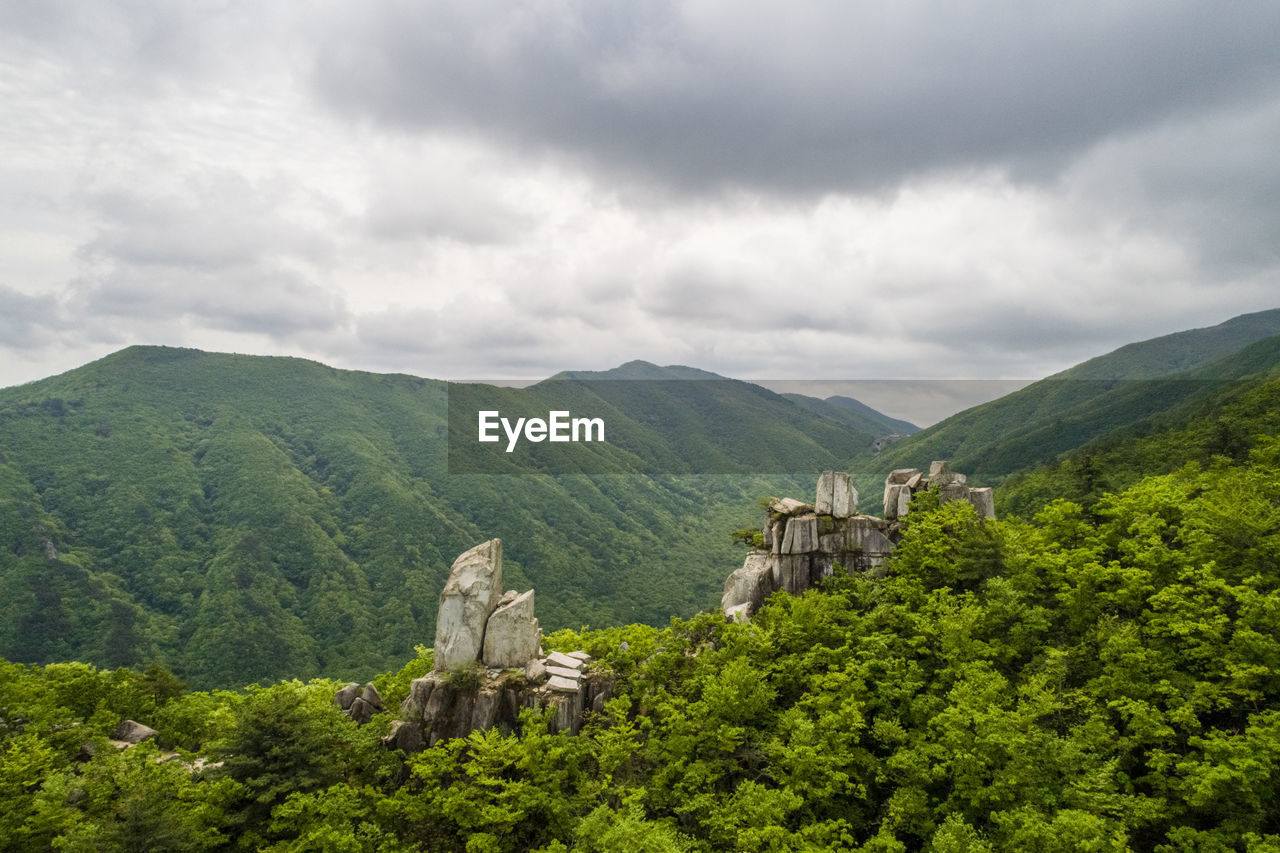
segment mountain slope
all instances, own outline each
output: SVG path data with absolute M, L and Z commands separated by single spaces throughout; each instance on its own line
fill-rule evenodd
M 1103 434 L 1213 393 L 1212 383 L 1238 380 L 1267 369 L 1279 360 L 1275 340 L 1262 334 L 1280 325 L 1280 309 L 1239 317 L 1208 329 L 1195 330 L 1129 345 L 1033 384 L 997 400 L 963 411 L 891 446 L 878 456 L 862 451 L 851 462 L 861 488 L 875 483 L 893 468 L 919 464 L 921 458 L 953 460 L 955 466 L 993 485 L 1017 469 L 1044 463 Z M 1193 365 L 1190 369 L 1175 371 L 1174 366 Z
M 136 346 L 64 375 L 0 391 L 0 588 L 0 656 L 19 661 L 78 659 L 113 666 L 159 661 L 206 687 L 322 673 L 354 677 L 411 655 L 414 643 L 432 643 L 437 597 L 453 557 L 484 538 L 503 537 L 508 587 L 537 588 L 539 617 L 545 628 L 664 621 L 672 615 L 715 605 L 724 577 L 741 559 L 727 532 L 750 523 L 761 495 L 809 492 L 815 475 L 870 439 L 755 386 L 726 380 L 629 383 L 631 397 L 614 383 L 561 380 L 526 389 L 492 390 L 513 406 L 611 406 L 610 427 L 627 446 L 602 446 L 579 473 L 550 476 L 502 458 L 512 476 L 460 473 L 449 466 L 450 386 L 434 380 L 336 370 L 308 361 Z M 735 476 L 693 474 L 708 459 Z M 715 431 L 736 418 L 751 418 L 748 430 Z
M 906 421 L 892 418 L 853 398 L 842 396 L 834 396 L 823 399 L 792 393 L 785 393 L 781 395 L 798 406 L 815 413 L 842 423 L 853 429 L 876 436 L 901 435 L 909 435 L 919 431 L 919 427 Z
M 1115 379 L 1149 379 L 1195 369 L 1220 360 L 1257 341 L 1280 334 L 1280 308 L 1236 316 L 1215 326 L 1184 331 L 1125 345 L 1110 353 L 1089 360 L 1053 376 L 1048 379 L 1104 380 Z

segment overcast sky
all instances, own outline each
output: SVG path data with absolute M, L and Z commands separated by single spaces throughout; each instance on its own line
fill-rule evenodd
M 917 3 L 588 0 L 327 3 L 0 0 L 0 386 L 56 374 L 135 342 L 310 357 L 335 366 L 445 378 L 542 376 L 564 369 L 603 369 L 636 358 L 753 378 L 1017 378 L 1042 376 L 1133 341 L 1280 305 L 1280 2 Z

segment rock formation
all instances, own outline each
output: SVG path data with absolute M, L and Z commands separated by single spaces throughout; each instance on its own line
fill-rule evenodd
M 434 648 L 434 666 L 438 672 L 457 665 L 467 665 L 481 656 L 486 623 L 498 603 L 502 588 L 502 542 L 495 538 L 476 546 L 460 555 L 453 563 L 439 602 Z
M 610 673 L 588 669 L 590 657 L 584 652 L 542 654 L 540 629 L 534 613 L 534 591 L 497 593 L 501 588 L 502 541 L 494 539 L 468 550 L 455 560 L 440 598 L 433 672 L 411 682 L 409 696 L 401 703 L 400 714 L 383 740 L 388 746 L 412 752 L 446 739 L 497 726 L 509 731 L 517 725 L 521 708 L 551 709 L 553 728 L 577 732 L 586 709 L 600 710 L 613 685 Z M 351 683 L 338 690 L 334 700 L 348 716 L 362 725 L 386 710 L 374 686 Z
M 459 680 L 454 673 L 444 674 L 435 672 L 411 682 L 409 695 L 401 705 L 400 716 L 384 739 L 389 747 L 415 751 L 445 739 L 464 736 L 472 731 L 493 728 L 511 732 L 519 723 L 519 713 L 523 708 L 552 709 L 553 730 L 578 732 L 586 709 L 600 711 L 612 688 L 612 677 L 605 671 L 589 670 L 590 657 L 584 652 L 553 653 L 531 660 L 520 670 L 489 670 L 478 674 L 475 680 Z
M 371 721 L 373 716 L 386 711 L 385 706 L 375 686 L 370 682 L 362 688 L 356 683 L 347 684 L 335 694 L 335 702 L 346 715 L 359 724 L 363 725 Z
M 726 580 L 721 605 L 727 617 L 742 620 L 754 614 L 768 596 L 779 590 L 798 595 L 831 574 L 837 562 L 849 571 L 879 572 L 896 545 L 897 520 L 906 515 L 913 493 L 932 487 L 938 490 L 942 503 L 963 499 L 972 503 L 980 516 L 995 519 L 993 494 L 991 488 L 969 488 L 964 475 L 951 471 L 946 462 L 932 462 L 928 476 L 918 469 L 895 469 L 886 480 L 884 495 L 884 519 L 857 513 L 857 494 L 847 473 L 826 471 L 818 479 L 815 504 L 807 504 L 792 498 L 774 499 L 767 508 L 762 547 L 755 549 Z
M 815 508 L 817 513 L 831 515 L 835 518 L 847 518 L 856 513 L 858 496 L 847 472 L 826 471 L 821 475 L 818 482 Z
M 502 586 L 502 542 L 495 538 L 466 551 L 455 560 L 439 600 L 433 673 L 414 680 L 384 741 L 390 747 L 414 752 L 441 740 L 495 727 L 510 731 L 517 726 L 522 708 L 550 710 L 555 730 L 577 732 L 588 709 L 600 712 L 613 687 L 609 671 L 590 667 L 591 658 L 583 651 L 543 654 L 533 591 L 498 593 Z M 880 572 L 895 546 L 896 520 L 906 514 L 913 492 L 936 487 L 943 501 L 969 500 L 983 517 L 995 518 L 991 489 L 968 488 L 964 475 L 951 472 L 945 462 L 934 462 L 927 477 L 917 469 L 895 470 L 885 481 L 885 519 L 857 513 L 858 495 L 847 472 L 827 471 L 820 475 L 813 504 L 790 498 L 772 500 L 766 511 L 765 525 L 759 536 L 760 545 L 725 582 L 722 607 L 729 619 L 748 619 L 770 595 L 780 590 L 798 595 L 832 574 L 837 562 L 849 571 Z M 365 723 L 386 710 L 375 686 L 350 683 L 337 692 L 335 703 L 356 722 Z
M 907 515 L 910 500 L 914 494 L 932 487 L 937 488 L 941 504 L 964 499 L 972 504 L 980 517 L 995 519 L 993 490 L 989 488 L 972 488 L 966 485 L 966 476 L 950 470 L 947 461 L 933 461 L 927 476 L 918 469 L 896 469 L 886 479 L 884 497 L 884 519 L 893 521 Z
M 130 719 L 124 719 L 112 732 L 109 739 L 114 742 L 118 742 L 131 746 L 154 737 L 158 734 L 155 729 Z
M 775 500 L 767 507 L 762 547 L 747 556 L 743 565 L 726 579 L 721 607 L 729 618 L 744 619 L 752 615 L 769 595 L 779 589 L 797 595 L 831 574 L 837 562 L 850 571 L 876 571 L 895 547 L 887 535 L 888 522 L 857 513 L 857 494 L 846 472 L 825 471 L 819 478 L 815 503 L 810 505 L 791 498 Z

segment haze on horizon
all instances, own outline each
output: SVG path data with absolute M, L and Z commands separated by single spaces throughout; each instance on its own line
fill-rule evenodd
M 784 4 L 706 0 L 563 0 L 530 6 L 488 1 L 309 3 L 304 17 L 285 4 L 17 1 L 0 4 L 0 330 L 0 386 L 50 376 L 136 342 L 311 358 L 339 367 L 430 376 L 538 378 L 566 369 L 604 369 L 635 359 L 765 379 L 1021 379 L 1044 376 L 1120 345 L 1276 306 L 1280 266 L 1280 161 L 1273 155 L 1280 114 L 1280 5 L 1125 2 L 1095 6 L 966 4 L 963 11 L 912 2 L 865 8 L 828 0 Z

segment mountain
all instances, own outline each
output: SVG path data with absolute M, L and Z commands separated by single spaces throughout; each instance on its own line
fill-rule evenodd
M 1089 360 L 1053 376 L 1048 379 L 1104 380 L 1123 379 L 1150 379 L 1195 369 L 1220 360 L 1257 341 L 1280 334 L 1280 308 L 1236 316 L 1212 327 L 1188 330 L 1125 345 L 1112 352 Z
M 812 412 L 838 421 L 856 430 L 877 436 L 908 435 L 919 432 L 920 428 L 906 421 L 890 417 L 855 399 L 844 396 L 831 396 L 824 400 L 799 394 L 787 393 L 781 395 L 799 406 Z
M 1233 361 L 1248 362 L 1259 356 L 1268 367 L 1243 380 L 1215 384 L 1182 404 L 1096 438 L 1050 462 L 1013 472 L 997 492 L 999 511 L 1029 515 L 1054 498 L 1064 498 L 1091 507 L 1106 493 L 1119 493 L 1146 476 L 1175 472 L 1189 463 L 1208 469 L 1225 461 L 1244 465 L 1262 437 L 1280 435 L 1280 360 L 1274 338 L 1250 346 Z
M 3 658 L 31 662 L 77 659 L 111 667 L 160 662 L 198 686 L 215 686 L 320 674 L 354 678 L 412 656 L 414 644 L 433 643 L 436 599 L 455 555 L 494 535 L 504 539 L 508 588 L 537 588 L 539 618 L 547 628 L 658 622 L 716 604 L 724 577 L 742 558 L 728 532 L 752 524 L 760 496 L 809 492 L 817 472 L 837 465 L 872 439 L 756 386 L 696 371 L 635 363 L 598 375 L 564 374 L 527 389 L 464 385 L 406 376 L 342 371 L 300 359 L 230 355 L 157 347 L 132 347 L 57 377 L 0 391 L 0 652 Z M 497 443 L 481 462 L 506 474 L 475 473 L 476 415 L 457 416 L 465 403 L 484 399 L 513 411 L 546 412 L 558 408 L 606 417 L 609 442 L 591 447 L 526 443 L 508 456 Z
M 1043 464 L 1108 432 L 1137 424 L 1154 415 L 1212 397 L 1222 389 L 1214 386 L 1249 379 L 1280 363 L 1280 345 L 1274 336 L 1280 331 L 1279 309 L 1238 317 L 1210 328 L 1193 330 L 1133 344 L 1088 361 L 994 401 L 965 410 L 886 448 L 877 456 L 862 450 L 850 463 L 860 488 L 873 487 L 892 468 L 918 465 L 921 458 L 950 459 L 957 468 L 988 484 L 997 484 L 1013 471 Z

